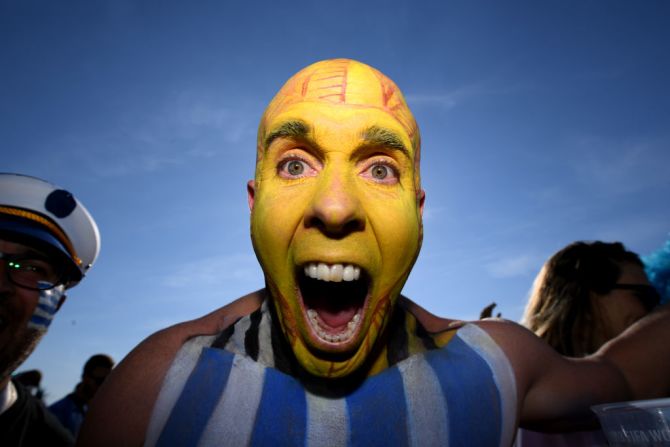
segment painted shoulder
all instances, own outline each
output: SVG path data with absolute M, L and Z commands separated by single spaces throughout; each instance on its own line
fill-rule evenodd
M 96 395 L 92 403 L 79 437 L 79 445 L 86 446 L 142 445 L 151 413 L 166 373 L 177 353 L 188 340 L 197 336 L 213 335 L 225 329 L 238 319 L 255 311 L 261 304 L 265 296 L 264 289 L 249 294 L 209 314 L 197 319 L 177 324 L 157 332 L 147 338 L 129 353 L 112 372 Z
M 400 296 L 399 305 L 414 316 L 421 325 L 430 333 L 438 333 L 460 327 L 465 323 L 464 321 L 444 318 L 434 315 L 405 296 Z

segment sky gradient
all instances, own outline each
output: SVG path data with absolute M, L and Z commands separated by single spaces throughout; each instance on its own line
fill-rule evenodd
M 549 255 L 575 240 L 621 241 L 643 256 L 661 246 L 670 232 L 670 176 L 670 97 L 667 84 L 670 74 L 670 1 L 343 1 L 335 3 L 299 0 L 294 2 L 202 1 L 195 4 L 173 1 L 67 1 L 0 0 L 0 134 L 2 138 L 1 171 L 41 176 L 75 193 L 101 226 L 102 255 L 86 279 L 73 290 L 38 349 L 20 369 L 41 368 L 50 402 L 73 390 L 88 356 L 104 351 L 119 360 L 142 339 L 160 328 L 207 313 L 264 284 L 250 241 L 245 182 L 253 177 L 256 127 L 266 105 L 288 77 L 313 61 L 338 57 L 356 58 L 382 71 L 399 85 L 420 126 L 422 138 L 422 183 L 426 191 L 424 247 L 403 293 L 438 315 L 471 320 L 492 300 L 507 319 L 519 320 L 534 276 Z

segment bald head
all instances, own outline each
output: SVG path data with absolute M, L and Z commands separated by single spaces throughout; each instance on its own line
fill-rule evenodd
M 333 59 L 317 62 L 301 70 L 288 80 L 270 103 L 261 119 L 258 135 L 258 158 L 262 157 L 262 153 L 266 140 L 267 123 L 293 105 L 300 103 L 325 103 L 348 108 L 377 109 L 391 116 L 405 129 L 411 140 L 414 150 L 417 169 L 419 160 L 420 138 L 418 128 L 401 92 L 394 82 L 376 69 L 360 62 L 348 59 Z
M 278 320 L 296 358 L 305 370 L 317 377 L 341 378 L 367 368 L 368 358 L 384 339 L 383 335 L 396 301 L 420 250 L 422 238 L 421 216 L 425 194 L 421 188 L 418 169 L 419 135 L 416 123 L 399 89 L 390 79 L 370 66 L 351 60 L 337 59 L 319 62 L 305 68 L 288 80 L 270 103 L 261 120 L 258 137 L 258 154 L 255 179 L 248 183 L 252 242 L 264 272 Z M 302 272 L 316 264 L 320 266 L 334 265 L 336 270 L 351 265 L 365 272 L 366 284 L 355 292 L 348 288 L 340 289 L 308 288 Z M 340 293 L 345 293 L 346 299 L 331 299 Z

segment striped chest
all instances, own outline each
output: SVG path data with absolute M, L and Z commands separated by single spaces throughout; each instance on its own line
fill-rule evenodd
M 356 390 L 341 398 L 328 398 L 310 393 L 293 377 L 239 354 L 211 347 L 214 337 L 202 337 L 191 341 L 181 350 L 169 372 L 158 400 L 147 435 L 147 445 L 207 446 L 212 445 L 299 445 L 318 446 L 381 445 L 413 445 L 417 446 L 446 445 L 492 446 L 509 445 L 513 433 L 515 414 L 514 384 L 508 364 L 488 335 L 475 326 L 465 326 L 445 347 L 414 355 L 368 379 Z

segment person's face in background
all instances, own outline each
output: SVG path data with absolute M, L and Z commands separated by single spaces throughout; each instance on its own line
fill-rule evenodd
M 32 352 L 45 332 L 27 327 L 32 316 L 39 301 L 39 292 L 16 285 L 10 279 L 6 260 L 0 260 L 0 381 L 9 376 Z M 48 269 L 52 268 L 52 263 L 44 253 L 25 245 L 0 238 L 0 252 L 8 256 L 30 259 L 35 268 Z
M 85 396 L 88 401 L 93 398 L 97 391 L 111 371 L 111 368 L 103 367 L 104 366 L 99 366 L 94 368 L 89 374 L 84 375 L 82 379 L 83 389 Z
M 605 294 L 592 294 L 592 301 L 600 318 L 601 326 L 598 335 L 602 344 L 619 335 L 627 328 L 649 312 L 635 290 L 615 288 Z M 642 267 L 629 263 L 620 264 L 621 272 L 617 284 L 628 285 L 651 285 Z

